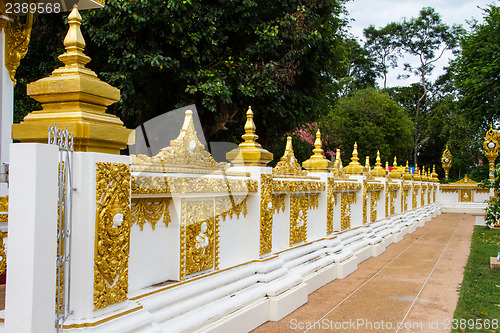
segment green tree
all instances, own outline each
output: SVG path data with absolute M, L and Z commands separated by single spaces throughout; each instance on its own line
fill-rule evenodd
M 122 99 L 108 110 L 119 116 L 130 129 L 147 120 L 166 111 L 193 103 L 197 105 L 205 134 L 209 140 L 228 140 L 240 141 L 248 105 L 253 107 L 260 142 L 266 147 L 275 138 L 306 122 L 316 121 L 319 114 L 324 113 L 336 92 L 337 87 L 331 79 L 343 76 L 344 51 L 343 46 L 345 19 L 341 18 L 345 0 L 310 1 L 288 0 L 279 2 L 220 0 L 209 1 L 193 0 L 174 1 L 152 0 L 125 1 L 109 0 L 104 8 L 82 12 L 83 20 L 82 31 L 87 43 L 86 52 L 92 59 L 88 66 L 103 80 L 120 89 Z M 40 49 L 41 44 L 57 39 L 56 46 L 61 47 L 65 32 L 48 37 L 49 29 L 38 25 L 32 32 L 41 38 L 30 45 L 29 52 Z M 26 73 L 40 73 L 36 62 L 25 62 Z M 46 22 L 62 26 L 61 21 L 66 14 L 59 16 L 59 22 Z M 22 94 L 15 96 L 18 102 L 23 98 Z M 38 55 L 32 53 L 31 60 Z
M 499 58 L 500 50 L 500 6 L 491 5 L 484 10 L 484 24 L 473 23 L 471 32 L 465 35 L 461 40 L 461 50 L 457 58 L 452 64 L 453 82 L 459 91 L 461 108 L 469 121 L 484 133 L 487 129 L 491 121 L 498 121 L 500 117 L 500 62 Z
M 374 57 L 376 64 L 376 70 L 378 75 L 383 78 L 383 88 L 386 88 L 388 69 L 397 67 L 397 57 L 401 54 L 400 49 L 401 46 L 397 36 L 398 25 L 393 22 L 384 27 L 377 29 L 372 25 L 364 29 L 363 34 L 366 40 L 365 47 L 370 54 Z
M 352 96 L 343 97 L 335 107 L 331 110 L 326 119 L 324 133 L 331 132 L 333 137 L 339 142 L 342 152 L 346 158 L 350 158 L 354 143 L 358 143 L 358 151 L 360 158 L 367 155 L 371 157 L 372 165 L 379 149 L 383 160 L 389 161 L 391 165 L 395 155 L 401 165 L 412 148 L 412 135 L 413 123 L 401 107 L 386 94 L 373 88 L 356 91 Z M 333 149 L 336 147 L 326 147 L 323 149 Z M 364 164 L 364 159 L 360 162 Z
M 419 59 L 419 67 L 414 67 L 409 64 L 405 64 L 405 69 L 419 77 L 423 92 L 417 101 L 415 109 L 414 148 L 414 160 L 417 164 L 417 154 L 419 146 L 422 142 L 419 130 L 419 117 L 423 101 L 427 97 L 430 83 L 427 78 L 431 73 L 434 67 L 434 63 L 440 59 L 446 50 L 454 50 L 458 44 L 458 38 L 463 32 L 462 26 L 457 25 L 449 26 L 441 21 L 440 15 L 431 7 L 424 7 L 420 12 L 418 18 L 405 19 L 400 23 L 396 23 L 397 35 L 402 50 L 409 54 L 415 56 Z

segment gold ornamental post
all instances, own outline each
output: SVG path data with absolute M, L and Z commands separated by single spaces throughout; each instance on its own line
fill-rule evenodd
M 489 178 L 492 179 L 494 178 L 494 167 L 497 156 L 498 158 L 499 140 L 500 134 L 492 128 L 492 124 L 490 124 L 490 128 L 487 132 L 485 137 L 485 141 L 483 143 L 483 147 L 485 151 L 485 154 L 489 162 Z
M 448 180 L 449 178 L 449 171 L 452 165 L 452 155 L 448 148 L 448 145 L 447 145 L 445 150 L 443 153 L 441 160 L 443 169 L 445 170 L 445 179 Z

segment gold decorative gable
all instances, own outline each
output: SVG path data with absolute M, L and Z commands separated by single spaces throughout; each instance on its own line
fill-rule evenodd
M 158 171 L 157 167 L 171 167 L 188 168 L 210 170 L 226 170 L 230 165 L 226 163 L 218 163 L 213 159 L 211 154 L 205 150 L 205 147 L 199 140 L 195 129 L 191 110 L 186 110 L 184 122 L 179 135 L 175 140 L 171 140 L 170 146 L 163 148 L 158 154 L 153 157 L 149 157 L 141 154 L 137 155 L 131 155 L 133 164 L 142 166 L 142 168 L 134 168 L 134 170 L 143 171 Z
M 292 142 L 292 138 L 287 136 L 287 142 L 285 152 L 281 159 L 273 169 L 272 173 L 276 176 L 307 176 L 307 171 L 303 170 L 300 165 L 296 160 L 294 154 Z

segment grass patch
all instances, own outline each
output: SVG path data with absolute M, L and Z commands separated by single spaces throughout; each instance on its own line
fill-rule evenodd
M 471 249 L 467 264 L 465 268 L 463 281 L 460 287 L 459 298 L 455 312 L 452 332 L 500 332 L 500 270 L 494 270 L 490 269 L 490 257 L 495 257 L 500 250 L 500 230 L 494 230 L 484 226 L 475 226 L 471 244 Z

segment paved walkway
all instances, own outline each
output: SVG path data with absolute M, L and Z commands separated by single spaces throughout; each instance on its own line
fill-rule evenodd
M 355 332 L 449 332 L 451 323 L 458 298 L 458 288 L 462 280 L 463 272 L 470 250 L 470 242 L 476 217 L 469 214 L 453 214 L 449 213 L 438 216 L 411 234 L 407 234 L 402 241 L 388 246 L 383 254 L 361 263 L 356 271 L 344 279 L 335 280 L 309 295 L 307 303 L 280 321 L 264 323 L 253 332 L 318 332 L 322 331 Z

